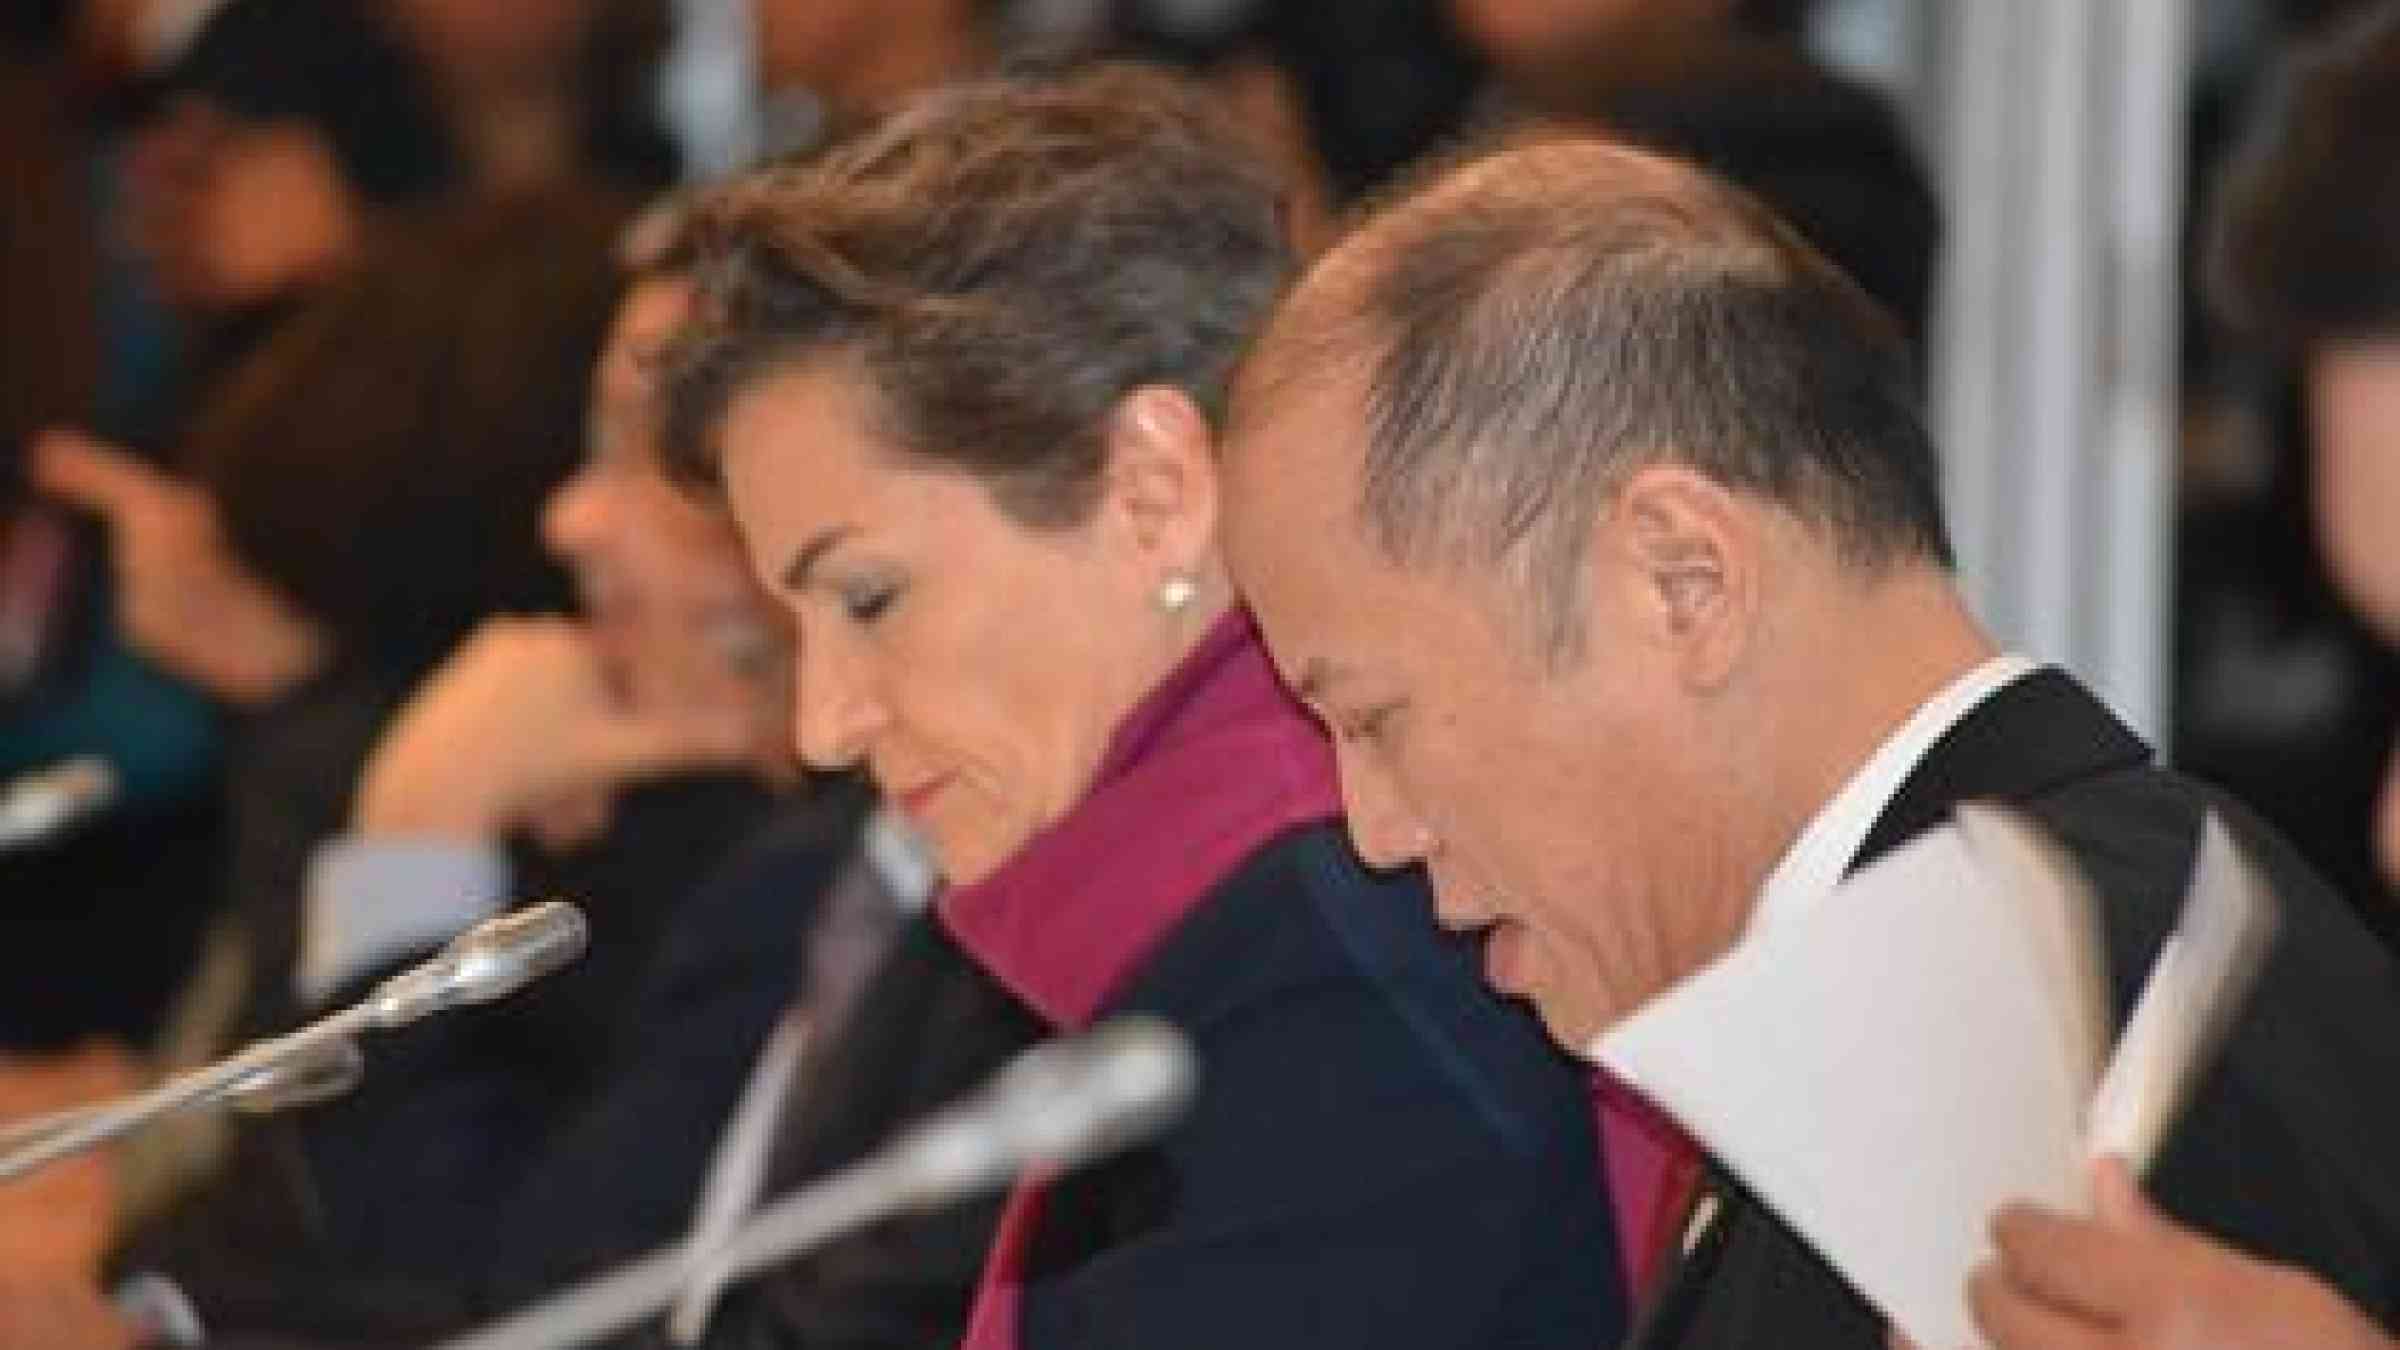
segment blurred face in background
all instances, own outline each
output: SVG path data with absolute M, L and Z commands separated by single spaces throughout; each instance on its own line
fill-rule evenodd
M 725 485 L 756 573 L 799 622 L 795 730 L 803 759 L 823 769 L 860 764 L 931 845 L 946 878 L 967 885 L 984 878 L 1082 801 L 1118 724 L 1224 607 L 1222 577 L 1213 582 L 1213 600 L 1170 611 L 1156 599 L 1168 575 L 1213 575 L 1213 486 L 1152 511 L 1144 482 L 1114 450 L 1095 505 L 1081 521 L 1031 526 L 1007 512 L 984 481 L 963 470 L 904 455 L 881 434 L 876 389 L 854 358 L 834 354 L 760 378 L 731 401 L 721 428 Z M 1210 475 L 1205 424 L 1189 402 L 1169 395 L 1159 420 L 1185 447 L 1182 469 Z
M 2308 361 L 2306 372 L 2308 411 L 2315 447 L 2314 514 L 2321 548 L 2348 599 L 2387 640 L 2400 641 L 2400 498 L 2400 339 L 2341 344 L 2318 349 Z
M 1724 17 L 1730 0 L 1450 0 L 1451 15 L 1462 32 L 1490 59 L 1503 66 L 1539 65 L 1589 52 L 1606 45 L 1612 37 L 1636 30 L 1651 31 L 1713 21 Z
M 2333 577 L 2353 606 L 2387 642 L 2400 642 L 2400 490 L 2400 340 L 2386 339 L 2333 344 L 2312 351 L 2305 368 L 2305 395 L 2314 448 L 2313 513 L 2319 543 Z M 2377 844 L 2385 874 L 2400 886 L 2400 757 L 2395 758 L 2378 807 Z
M 569 67 L 590 26 L 599 0 L 386 0 L 398 25 L 427 63 L 455 79 L 474 81 L 513 79 Z
M 844 62 L 855 60 L 859 51 L 873 41 L 878 24 L 876 0 L 753 0 L 761 73 L 769 88 L 796 83 L 820 90 Z
M 974 0 L 753 0 L 761 82 L 770 91 L 799 87 L 837 106 L 855 107 L 875 104 L 964 73 L 982 42 Z
M 543 523 L 546 542 L 575 575 L 586 623 L 611 680 L 633 706 L 649 709 L 755 707 L 763 740 L 781 750 L 789 653 L 789 625 L 752 583 L 731 521 L 667 480 L 657 459 L 651 358 L 682 319 L 689 289 L 680 278 L 654 278 L 635 283 L 619 311 L 594 382 L 587 459 L 549 500 Z

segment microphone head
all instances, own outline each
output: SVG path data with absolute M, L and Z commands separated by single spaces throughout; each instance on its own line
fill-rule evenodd
M 1130 1016 L 1111 1020 L 1083 1035 L 1047 1042 L 1019 1056 L 970 1099 L 917 1127 L 896 1147 L 895 1158 L 919 1192 L 922 1203 L 934 1203 L 1003 1185 L 1025 1169 L 1067 1170 L 1153 1138 L 1180 1119 L 1191 1103 L 1199 1078 L 1198 1060 L 1186 1036 L 1163 1018 Z
M 448 983 L 452 1002 L 475 1005 L 496 1000 L 578 958 L 588 946 L 589 926 L 581 910 L 568 902 L 552 900 L 521 908 L 478 925 L 453 941 L 442 955 L 452 968 Z
M 460 934 L 432 959 L 385 981 L 370 998 L 377 1024 L 391 1028 L 450 1007 L 492 1002 L 576 959 L 588 944 L 588 925 L 580 909 L 565 901 L 546 901 L 501 915 Z

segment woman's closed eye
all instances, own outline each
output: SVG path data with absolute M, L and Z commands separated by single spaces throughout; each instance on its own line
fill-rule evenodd
M 885 614 L 898 597 L 900 588 L 896 584 L 879 581 L 845 583 L 840 589 L 839 596 L 843 610 L 853 621 L 863 625 L 872 623 Z
M 1370 707 L 1348 717 L 1337 724 L 1337 732 L 1342 739 L 1353 742 L 1369 742 L 1382 740 L 1390 730 L 1395 717 L 1403 705 L 1396 701 Z

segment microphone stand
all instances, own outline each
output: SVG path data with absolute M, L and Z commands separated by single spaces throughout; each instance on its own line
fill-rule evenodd
M 579 954 L 587 937 L 582 916 L 572 905 L 553 901 L 507 915 L 470 930 L 429 961 L 384 981 L 364 1000 L 290 1033 L 261 1041 L 215 1064 L 181 1074 L 150 1090 L 96 1106 L 38 1118 L 0 1136 L 13 1146 L 0 1160 L 0 1183 L 11 1181 L 48 1164 L 115 1139 L 162 1117 L 233 1098 L 268 1110 L 333 1095 L 355 1083 L 356 1039 L 364 1032 L 394 1028 L 450 1006 L 494 1000 Z
M 11 1181 L 61 1159 L 105 1143 L 163 1117 L 257 1091 L 270 1090 L 295 1075 L 357 1054 L 354 1036 L 378 1025 L 373 1004 L 364 1002 L 293 1033 L 259 1042 L 223 1061 L 180 1075 L 153 1089 L 98 1106 L 63 1112 L 22 1123 L 7 1133 L 10 1151 L 0 1158 L 0 1182 Z M 301 1098 L 285 1098 L 274 1105 L 295 1104 Z M 334 1095 L 331 1091 L 311 1095 L 308 1100 Z
M 1196 1088 L 1196 1053 L 1180 1032 L 1155 1017 L 1130 1016 L 1026 1052 L 970 1098 L 922 1121 L 867 1158 L 763 1206 L 721 1243 L 677 1242 L 439 1345 L 435 1350 L 559 1350 L 620 1330 L 676 1302 L 696 1285 L 713 1291 L 886 1217 L 933 1208 L 1006 1186 L 1025 1170 L 1063 1171 L 1152 1138 L 1182 1118 Z
M 363 1076 L 363 1058 L 354 1040 L 344 1038 L 327 1041 L 317 1058 L 297 1058 L 241 1078 L 216 1093 L 197 1100 L 192 1105 L 221 1105 L 244 1114 L 263 1115 L 289 1108 L 328 1100 L 353 1088 Z M 74 1127 L 85 1127 L 116 1103 L 69 1108 L 0 1125 L 0 1150 L 16 1150 Z
M 680 1243 L 665 1247 L 474 1332 L 441 1344 L 435 1350 L 550 1350 L 582 1344 L 631 1325 L 675 1302 L 698 1276 L 724 1286 L 888 1216 L 929 1203 L 907 1188 L 891 1160 L 876 1158 L 844 1170 L 765 1206 L 719 1251 L 704 1254 Z

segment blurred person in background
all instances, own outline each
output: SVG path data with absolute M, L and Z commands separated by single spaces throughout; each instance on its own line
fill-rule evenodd
M 187 308 L 222 321 L 255 315 L 339 272 L 390 211 L 445 195 L 495 193 L 574 182 L 647 192 L 674 178 L 674 152 L 655 116 L 653 83 L 669 29 L 664 0 L 552 0 L 499 6 L 464 0 L 229 0 L 208 13 L 149 86 L 162 114 L 143 130 L 133 159 L 129 225 L 163 283 Z
M 1594 79 L 1619 74 L 1639 77 L 1645 50 L 1654 44 L 1728 34 L 1795 46 L 1813 4 L 1810 0 L 1328 0 L 1303 5 L 1234 0 L 1195 4 L 1176 0 L 1109 0 L 1109 25 L 1135 53 L 1233 71 L 1263 64 L 1289 82 L 1289 96 L 1302 110 L 1337 209 L 1372 191 L 1441 144 L 1504 116 L 1578 114 Z
M 2210 261 L 2217 308 L 2239 332 L 2299 362 L 2315 473 L 2311 516 L 2320 548 L 2347 600 L 2386 643 L 2400 643 L 2400 550 L 2392 547 L 2388 506 L 2400 497 L 2400 320 L 2400 252 L 2392 244 L 2400 219 L 2400 175 L 2387 170 L 2382 144 L 2400 130 L 2400 12 L 2388 3 L 2368 8 L 2292 58 L 2220 192 Z M 2400 873 L 2400 784 L 2389 784 L 2378 814 L 2386 871 Z
M 1900 322 L 1922 372 L 1929 349 L 1934 286 L 1944 225 L 1938 197 L 1897 110 L 1885 94 L 1833 69 L 1795 44 L 1741 33 L 1706 30 L 1659 35 L 1629 46 L 1630 59 L 1601 66 L 1567 89 L 1542 113 L 1548 122 L 1593 128 L 1617 139 L 1680 157 L 1756 195 Z
M 102 517 L 112 534 L 118 624 L 149 659 L 212 693 L 237 714 L 227 792 L 235 823 L 231 892 L 247 914 L 259 997 L 249 1030 L 280 1026 L 306 851 L 345 817 L 350 784 L 376 730 L 404 693 L 488 614 L 563 609 L 568 586 L 543 549 L 536 525 L 544 496 L 574 465 L 590 375 L 616 285 L 608 251 L 623 209 L 608 199 L 563 190 L 435 209 L 389 240 L 377 263 L 342 282 L 233 371 L 193 421 L 169 473 L 77 434 L 57 433 L 38 444 L 32 471 L 41 487 Z
M 205 700 L 131 656 L 110 631 L 95 529 L 35 494 L 26 481 L 26 447 L 43 427 L 123 419 L 142 378 L 110 287 L 105 164 L 108 133 L 94 107 L 105 57 L 83 34 L 94 7 L 57 1 L 8 7 L 0 26 L 0 117 L 0 347 L 0 782 L 90 755 L 108 764 L 118 787 L 107 807 L 67 829 L 0 847 L 0 893 L 9 897 L 0 1001 L 0 1113 L 62 1105 L 40 1081 L 53 1068 L 66 1075 L 54 1088 L 75 1096 L 96 1086 L 87 1071 L 111 1061 L 120 1087 L 132 1067 L 125 1052 L 157 1037 L 215 899 L 219 868 L 214 724 Z
M 345 829 L 313 850 L 297 984 L 308 1009 L 344 1002 L 556 873 L 506 846 L 526 834 L 561 845 L 607 830 L 673 863 L 689 891 L 647 932 L 626 911 L 592 904 L 595 948 L 626 960 L 628 940 L 658 949 L 593 1018 L 455 1015 L 377 1042 L 368 1078 L 350 1099 L 252 1129 L 259 1142 L 204 1194 L 126 1243 L 111 1265 L 147 1296 L 156 1330 L 233 1346 L 295 1338 L 326 1346 L 414 1345 L 672 1238 L 689 1216 L 711 1150 L 777 1018 L 799 991 L 818 1032 L 828 1032 L 899 913 L 883 902 L 858 915 L 820 914 L 838 866 L 855 868 L 863 796 L 852 786 L 794 783 L 785 726 L 788 629 L 749 578 L 727 522 L 668 485 L 652 452 L 649 354 L 681 313 L 684 283 L 671 267 L 646 270 L 628 287 L 594 378 L 585 461 L 550 497 L 542 520 L 547 545 L 576 575 L 581 618 L 490 620 L 409 697 L 368 756 Z M 726 846 L 617 803 L 626 794 L 714 773 L 736 773 L 778 790 L 784 803 Z M 109 1314 L 89 1285 L 53 1293 L 48 1309 L 80 1306 L 101 1326 Z M 953 1025 L 960 1044 L 909 1066 L 919 1076 L 990 1038 Z M 161 1281 L 175 1290 L 173 1317 L 156 1317 Z M 562 1081 L 580 1061 L 584 1090 Z M 510 1001 L 545 1002 L 543 987 Z
M 796 739 L 807 761 L 862 766 L 928 841 L 946 885 L 936 905 L 949 931 L 1051 1027 L 1069 1031 L 1120 1011 L 1153 1011 L 1185 1028 L 1207 1069 L 1191 1114 L 1153 1145 L 1013 1197 L 986 1263 L 966 1346 L 1593 1345 L 1622 1329 L 1596 1139 L 1583 1082 L 1520 1014 L 1481 996 L 1462 952 L 1439 941 L 1413 878 L 1371 884 L 1341 843 L 1326 747 L 1274 684 L 1214 554 L 1213 445 L 1226 374 L 1289 265 L 1271 182 L 1206 97 L 1159 74 L 1106 68 L 1050 82 L 994 81 L 935 91 L 835 144 L 807 166 L 737 181 L 703 204 L 696 322 L 672 356 L 668 448 L 696 473 L 721 480 L 757 576 L 798 619 Z
M 1037 1018 L 959 948 L 922 905 L 931 873 L 887 819 L 858 832 L 856 789 L 818 783 L 680 905 L 627 1024 L 637 1028 L 593 1103 L 562 1129 L 491 1168 L 474 1221 L 446 1233 L 452 1258 L 441 1270 L 368 1270 L 321 1232 L 295 1254 L 241 1223 L 176 1221 L 139 1236 L 112 1262 L 127 1315 L 86 1278 L 0 1298 L 0 1345 L 121 1345 L 138 1336 L 219 1347 L 336 1350 L 413 1345 L 543 1293 L 553 1284 L 668 1239 L 682 1215 L 716 1209 L 729 1158 L 770 1143 L 762 1194 L 775 1194 L 862 1158 L 900 1128 L 977 1084 L 1042 1033 Z M 685 310 L 688 261 L 671 235 L 638 266 L 600 365 L 585 465 L 551 497 L 545 534 L 577 574 L 586 623 L 492 626 L 419 691 L 374 753 L 351 829 L 319 850 L 309 917 L 317 966 L 337 969 L 364 935 L 401 949 L 499 901 L 507 872 L 488 836 L 498 813 L 540 822 L 545 802 L 587 798 L 681 753 L 706 759 L 721 732 L 737 730 L 769 777 L 787 763 L 787 628 L 754 581 L 721 508 L 700 505 L 664 477 L 653 444 L 650 354 Z M 706 1324 L 709 1346 L 887 1350 L 955 1342 L 999 1215 L 994 1198 L 889 1220 L 727 1292 Z M 449 1137 L 485 1094 L 506 1100 L 527 1071 L 452 1021 L 417 1030 L 403 1054 L 380 1057 L 359 1101 L 293 1124 L 312 1170 L 331 1150 L 416 1167 L 426 1139 Z M 631 698 L 594 700 L 594 666 Z M 612 1344 L 658 1346 L 664 1329 L 649 1326 Z M 721 1134 L 704 1184 L 696 1176 L 705 1141 Z M 776 1105 L 764 1135 L 754 1114 L 760 1100 Z M 772 1036 L 764 1025 L 783 997 L 791 1001 Z M 289 1178 L 252 1177 L 270 1192 L 290 1189 Z
M 554 192 L 457 207 L 396 238 L 384 261 L 344 282 L 242 367 L 184 448 L 192 477 L 170 476 L 86 441 L 53 437 L 36 459 L 44 485 L 101 513 L 117 536 L 124 627 L 164 664 L 214 688 L 238 711 L 230 799 L 237 831 L 233 868 L 250 974 L 238 1032 L 280 1031 L 314 998 L 295 989 L 311 851 L 352 817 L 361 762 L 403 693 L 489 615 L 558 608 L 566 589 L 538 539 L 540 504 L 575 464 L 592 370 L 618 286 L 609 254 L 622 212 L 611 203 Z M 690 883 L 691 858 L 716 856 L 759 825 L 773 801 L 753 773 L 729 770 L 624 792 L 612 816 L 572 802 L 541 822 L 549 844 L 510 834 L 511 853 L 527 889 L 553 887 L 590 905 L 598 937 L 577 970 L 483 1024 L 486 1035 L 532 1047 L 541 1067 L 518 1091 L 556 1113 L 583 1099 L 622 1030 L 628 991 L 647 968 L 665 916 Z M 314 1172 L 301 1213 L 344 1242 L 361 1265 L 404 1262 L 452 1239 L 367 1216 L 435 1212 L 439 1155 L 413 1173 L 374 1158 Z M 236 1136 L 234 1176 L 288 1175 L 290 1148 L 271 1131 Z M 229 1181 L 213 1193 L 236 1204 L 286 1193 Z M 485 1146 L 470 1133 L 448 1141 L 461 1167 Z M 541 1111 L 510 1107 L 516 1119 L 542 1122 Z M 244 1148 L 266 1160 L 244 1172 Z
M 1924 339 L 1940 228 L 1938 203 L 1896 111 L 1884 96 L 1809 56 L 1798 40 L 1811 3 L 1698 1 L 1647 5 L 1588 0 L 1379 0 L 1279 6 L 1240 0 L 1197 6 L 1161 0 L 1114 0 L 1107 6 L 1111 39 L 1125 54 L 1199 70 L 1226 95 L 1295 188 L 1289 207 L 1304 253 L 1325 242 L 1341 209 L 1385 185 L 1447 141 L 1531 119 L 1603 126 L 1619 137 L 1690 158 L 1764 196 Z M 1533 88 L 1512 84 L 1516 55 L 1559 65 Z
M 9 260 L 28 274 L 10 285 L 9 384 L 21 387 L 82 362 L 73 385 L 14 400 L 26 414 L 7 436 L 0 555 L 8 558 L 8 646 L 27 652 L 25 676 L 0 689 L 0 772 L 11 774 L 93 753 L 117 771 L 120 803 L 93 826 L 0 861 L 12 892 L 30 897 L 16 946 L 58 956 L 9 986 L 0 1039 L 44 1051 L 90 1032 L 143 1043 L 158 1035 L 209 910 L 216 876 L 219 727 L 207 702 L 124 648 L 98 534 L 51 506 L 19 496 L 25 445 L 38 424 L 82 426 L 155 462 L 214 384 L 313 291 L 331 282 L 386 218 L 474 185 L 605 175 L 653 185 L 672 171 L 642 89 L 662 31 L 662 6 L 623 0 L 540 7 L 404 5 L 402 0 L 64 0 L 11 10 L 16 42 L 42 66 L 9 64 L 8 88 L 25 90 L 37 115 L 11 121 L 13 143 L 49 142 L 12 195 Z M 120 976 L 104 986 L 74 976 L 104 961 Z M 438 47 L 458 77 L 417 59 L 422 46 Z M 283 659 L 272 646 L 254 653 L 223 645 L 238 659 Z M 161 493 L 149 495 L 154 519 L 178 514 Z M 136 919 L 95 925 L 85 912 Z
M 1640 63 L 1650 42 L 1679 40 L 1697 34 L 1734 32 L 1787 43 L 1798 42 L 1816 0 L 1447 0 L 1454 22 L 1492 67 L 1498 85 L 1510 97 L 1540 108 L 1574 100 L 1591 75 L 1613 65 Z
M 2400 638 L 2400 348 L 2400 164 L 2390 152 L 2400 125 L 2400 6 L 2383 4 L 2355 17 L 2285 63 L 2277 88 L 2222 187 L 2214 214 L 2208 266 L 2219 312 L 2242 334 L 2297 359 L 2301 369 L 2315 464 L 2313 515 L 2321 546 L 2348 598 L 2387 642 Z M 2005 1213 L 1994 1226 L 1998 1260 L 1977 1276 L 1973 1298 L 1980 1323 L 1999 1350 L 2078 1350 L 2091 1345 L 2140 1350 L 2389 1350 L 2400 1345 L 2400 1326 L 2378 1324 L 2306 1270 L 2244 1255 L 2159 1213 L 2121 1166 L 2111 1164 L 2099 1177 L 2099 1212 L 2088 1221 L 2022 1207 Z M 2395 760 L 2375 828 L 2385 868 L 2400 880 L 2400 760 Z M 2400 1308 L 2400 1289 L 2386 1288 L 2378 1301 L 2388 1319 Z M 2366 1032 L 2400 1037 L 2399 1027 Z
M 833 122 L 871 114 L 898 99 L 985 68 L 995 60 L 1005 42 L 1004 14 L 1013 0 L 754 0 L 753 12 L 762 87 L 769 93 L 798 89 L 821 101 Z

